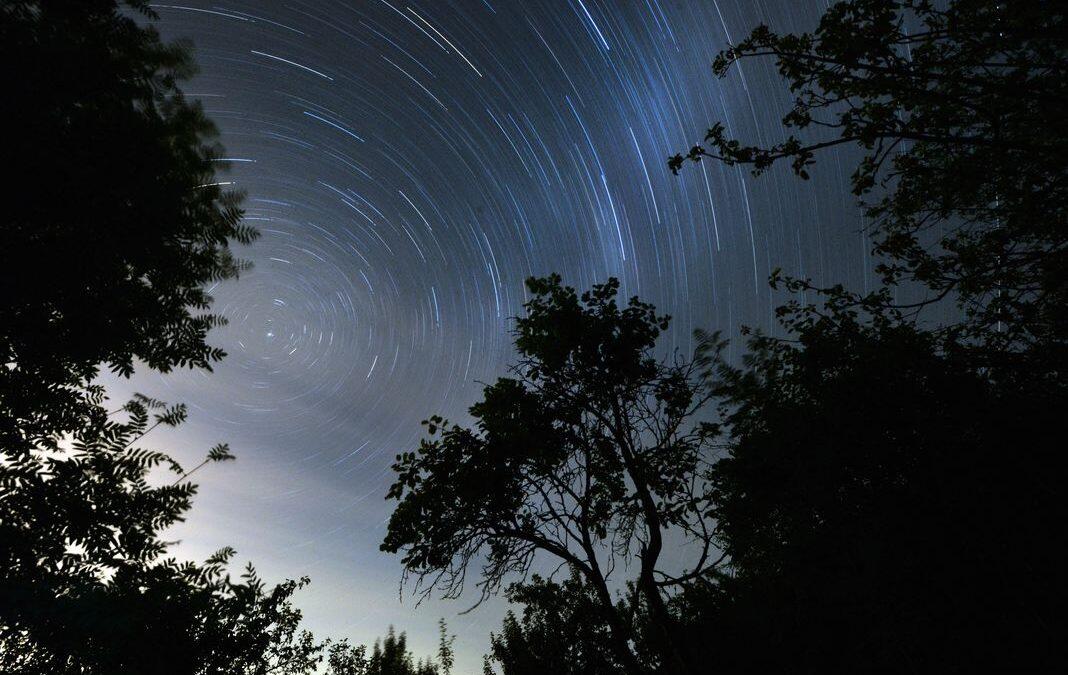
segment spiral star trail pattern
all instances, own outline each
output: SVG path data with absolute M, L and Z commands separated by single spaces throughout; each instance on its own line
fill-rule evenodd
M 706 163 L 672 177 L 665 158 L 690 146 L 715 119 L 744 139 L 767 143 L 784 135 L 779 116 L 789 100 L 770 63 L 747 62 L 719 81 L 709 71 L 714 53 L 762 21 L 779 30 L 811 29 L 827 3 L 796 0 L 464 0 L 229 0 L 223 3 L 154 4 L 164 37 L 193 39 L 201 73 L 185 87 L 218 123 L 231 168 L 218 179 L 247 193 L 247 217 L 264 235 L 242 254 L 256 265 L 238 281 L 214 289 L 218 310 L 231 321 L 211 337 L 230 354 L 214 373 L 190 372 L 136 379 L 136 389 L 192 405 L 191 423 L 166 441 L 191 457 L 212 441 L 229 440 L 240 460 L 207 473 L 191 519 L 176 534 L 195 555 L 231 543 L 272 578 L 313 576 L 299 600 L 313 629 L 366 642 L 395 623 L 423 654 L 433 650 L 436 617 L 445 615 L 459 634 L 460 666 L 474 672 L 503 611 L 499 602 L 459 617 L 463 603 L 430 603 L 419 608 L 398 597 L 399 562 L 377 551 L 391 506 L 383 500 L 394 455 L 418 443 L 421 420 L 437 411 L 456 421 L 511 358 L 510 319 L 522 311 L 524 277 L 556 271 L 579 289 L 616 275 L 627 295 L 637 294 L 675 317 L 666 347 L 691 351 L 693 328 L 719 329 L 734 337 L 742 324 L 772 330 L 774 307 L 787 298 L 772 293 L 764 281 L 774 267 L 820 280 L 863 285 L 870 274 L 861 222 L 844 187 L 850 166 L 847 155 L 824 156 L 812 181 L 801 183 L 782 170 L 754 180 L 744 170 Z

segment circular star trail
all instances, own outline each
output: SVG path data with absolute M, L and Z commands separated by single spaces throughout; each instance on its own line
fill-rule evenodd
M 240 461 L 206 475 L 193 517 L 181 534 L 194 551 L 231 543 L 275 577 L 311 575 L 316 582 L 301 596 L 311 624 L 325 632 L 369 641 L 391 622 L 409 631 L 416 649 L 432 650 L 436 616 L 448 616 L 460 637 L 461 664 L 475 671 L 489 631 L 498 627 L 499 606 L 455 618 L 467 606 L 433 604 L 419 611 L 397 601 L 398 561 L 376 552 L 390 508 L 383 499 L 394 455 L 418 443 L 421 419 L 438 412 L 457 421 L 510 360 L 510 320 L 522 310 L 525 277 L 557 272 L 577 288 L 618 276 L 627 295 L 638 294 L 675 318 L 665 346 L 689 352 L 694 328 L 719 329 L 734 337 L 742 324 L 773 330 L 773 308 L 787 298 L 772 293 L 764 281 L 774 268 L 814 278 L 863 285 L 868 265 L 859 217 L 842 189 L 851 158 L 828 154 L 808 183 L 778 171 L 754 180 L 744 170 L 705 162 L 673 177 L 665 158 L 692 145 L 716 119 L 747 141 L 770 142 L 784 135 L 779 117 L 788 99 L 770 63 L 746 62 L 721 81 L 711 75 L 714 54 L 762 21 L 779 30 L 809 29 L 828 3 L 791 0 L 511 0 L 185 0 L 180 4 L 153 4 L 164 37 L 192 39 L 201 73 L 184 87 L 218 124 L 230 167 L 219 179 L 246 193 L 247 218 L 263 232 L 260 240 L 240 253 L 256 265 L 238 281 L 215 288 L 216 309 L 230 321 L 211 336 L 229 355 L 212 373 L 179 373 L 136 384 L 165 399 L 187 401 L 194 410 L 188 433 L 177 436 L 183 446 L 228 439 Z

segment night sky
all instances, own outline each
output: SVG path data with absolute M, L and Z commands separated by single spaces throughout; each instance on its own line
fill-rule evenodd
M 142 376 L 115 386 L 115 397 L 134 389 L 191 407 L 190 423 L 155 440 L 189 461 L 217 441 L 229 441 L 239 461 L 198 472 L 202 489 L 188 523 L 177 530 L 183 555 L 201 557 L 229 543 L 273 580 L 309 574 L 314 583 L 297 597 L 311 627 L 326 635 L 370 641 L 390 624 L 407 631 L 417 653 L 431 653 L 439 615 L 458 633 L 461 671 L 475 672 L 504 608 L 499 602 L 457 617 L 469 604 L 400 601 L 398 559 L 377 551 L 391 507 L 384 499 L 394 455 L 416 446 L 421 420 L 436 412 L 463 423 L 465 410 L 511 359 L 510 319 L 521 311 L 524 278 L 555 271 L 580 288 L 616 275 L 627 295 L 637 294 L 675 317 L 666 345 L 689 352 L 694 328 L 720 329 L 735 337 L 741 324 L 773 329 L 773 308 L 787 298 L 770 293 L 765 280 L 773 268 L 862 289 L 870 273 L 861 221 L 846 188 L 852 156 L 827 153 L 808 183 L 779 170 L 756 180 L 740 169 L 705 163 L 672 177 L 665 158 L 692 145 L 716 119 L 747 141 L 769 142 L 782 138 L 781 114 L 789 96 L 769 63 L 748 62 L 721 81 L 711 75 L 714 53 L 762 21 L 779 30 L 810 29 L 828 3 L 797 0 L 224 0 L 185 0 L 181 5 L 155 4 L 165 37 L 192 39 L 202 73 L 184 87 L 217 122 L 233 168 L 218 178 L 247 193 L 247 218 L 263 231 L 260 241 L 240 253 L 256 263 L 253 271 L 215 290 L 217 309 L 231 321 L 210 340 L 230 354 L 214 371 Z

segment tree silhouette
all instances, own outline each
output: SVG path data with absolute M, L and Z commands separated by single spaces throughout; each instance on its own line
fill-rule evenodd
M 865 153 L 852 177 L 852 190 L 865 204 L 883 281 L 890 286 L 905 280 L 916 281 L 931 291 L 923 300 L 900 308 L 913 311 L 944 298 L 956 299 L 964 311 L 964 321 L 954 329 L 996 367 L 1026 357 L 1025 369 L 1063 378 L 1068 334 L 1068 179 L 1068 123 L 1061 111 L 1068 107 L 1068 52 L 1065 4 L 1040 0 L 949 0 L 851 0 L 831 5 L 814 33 L 779 35 L 763 25 L 716 57 L 713 70 L 722 78 L 738 60 L 772 56 L 796 101 L 782 122 L 799 133 L 771 146 L 753 146 L 728 137 L 723 123 L 709 128 L 704 143 L 668 162 L 676 173 L 686 160 L 714 159 L 730 165 L 749 165 L 757 175 L 782 160 L 790 163 L 795 173 L 805 179 L 818 153 L 834 146 L 859 146 Z M 888 293 L 869 298 L 886 308 L 896 305 Z
M 403 551 L 405 569 L 418 577 L 426 594 L 438 588 L 449 598 L 461 593 L 469 565 L 482 560 L 480 586 L 484 594 L 497 591 L 508 573 L 525 573 L 539 555 L 551 556 L 577 574 L 597 596 L 615 657 L 632 673 L 642 670 L 630 648 L 631 630 L 615 603 L 609 583 L 633 570 L 632 602 L 644 602 L 657 620 L 660 657 L 677 669 L 685 669 L 672 638 L 672 621 L 662 597 L 686 579 L 703 574 L 713 565 L 712 535 L 702 514 L 707 500 L 700 478 L 709 458 L 715 426 L 696 422 L 693 415 L 711 398 L 694 363 L 679 358 L 657 359 L 652 347 L 669 320 L 635 297 L 622 309 L 615 303 L 619 283 L 614 279 L 580 296 L 554 276 L 526 282 L 533 297 L 526 305 L 526 316 L 518 319 L 515 342 L 520 357 L 511 374 L 485 389 L 483 400 L 470 409 L 477 428 L 463 429 L 434 416 L 427 424 L 432 439 L 399 456 L 394 468 L 398 476 L 388 495 L 398 501 L 381 548 L 391 552 Z M 665 565 L 661 557 L 668 534 L 698 544 L 686 571 Z
M 456 639 L 455 635 L 449 636 L 445 620 L 443 618 L 439 620 L 439 636 L 438 655 L 437 662 L 440 667 L 441 675 L 451 675 L 455 662 L 455 655 L 453 645 Z
M 216 175 L 223 154 L 199 103 L 186 100 L 177 85 L 194 71 L 188 45 L 162 43 L 155 29 L 140 24 L 132 14 L 152 16 L 147 0 L 65 2 L 57 0 L 13 0 L 0 6 L 0 54 L 5 102 L 0 113 L 7 133 L 6 154 L 15 161 L 4 186 L 4 212 L 0 220 L 0 369 L 0 443 L 6 451 L 30 447 L 59 432 L 77 429 L 86 415 L 97 415 L 102 393 L 92 382 L 101 364 L 122 375 L 131 374 L 135 360 L 162 372 L 178 366 L 208 367 L 223 355 L 204 341 L 208 330 L 223 320 L 206 312 L 211 301 L 204 285 L 236 276 L 245 265 L 233 257 L 228 244 L 254 240 L 257 231 L 241 221 L 239 194 L 226 191 Z
M 230 254 L 229 243 L 252 241 L 256 231 L 240 222 L 239 195 L 224 192 L 214 175 L 222 152 L 199 105 L 185 100 L 176 84 L 193 72 L 188 47 L 163 44 L 154 29 L 140 25 L 132 13 L 151 15 L 147 2 L 14 0 L 0 6 L 0 49 L 7 100 L 2 108 L 10 156 L 19 162 L 5 186 L 5 211 L 0 228 L 0 516 L 0 671 L 22 675 L 74 673 L 307 673 L 315 669 L 328 645 L 332 662 L 346 656 L 346 646 L 321 644 L 299 628 L 300 616 L 288 599 L 304 582 L 287 582 L 268 590 L 251 567 L 236 581 L 225 571 L 234 551 L 226 548 L 201 565 L 171 559 L 159 533 L 185 516 L 196 490 L 186 474 L 168 454 L 138 446 L 153 427 L 179 425 L 186 411 L 141 396 L 109 414 L 101 386 L 93 382 L 101 364 L 127 376 L 136 359 L 161 372 L 177 366 L 208 367 L 223 354 L 205 343 L 206 332 L 222 320 L 205 312 L 211 302 L 204 285 L 234 276 L 245 266 Z M 224 444 L 210 450 L 205 464 L 233 459 Z

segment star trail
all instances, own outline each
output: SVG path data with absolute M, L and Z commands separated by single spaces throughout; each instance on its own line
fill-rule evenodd
M 735 338 L 742 324 L 774 331 L 773 308 L 787 298 L 772 293 L 765 280 L 773 269 L 861 287 L 870 272 L 861 221 L 844 189 L 850 157 L 828 153 L 806 183 L 779 169 L 755 180 L 743 169 L 705 163 L 672 177 L 665 158 L 690 146 L 718 119 L 737 137 L 763 143 L 782 138 L 780 115 L 789 98 L 770 63 L 746 62 L 721 81 L 711 75 L 714 54 L 761 22 L 780 30 L 808 30 L 828 3 L 802 0 L 233 0 L 220 4 L 190 0 L 184 4 L 154 4 L 165 38 L 193 40 L 200 73 L 184 87 L 218 124 L 230 168 L 217 178 L 246 193 L 247 220 L 261 229 L 262 239 L 238 253 L 256 265 L 239 280 L 214 289 L 217 310 L 231 322 L 211 336 L 229 355 L 214 371 L 142 376 L 132 384 L 147 394 L 191 404 L 191 422 L 174 441 L 190 456 L 203 451 L 199 443 L 229 440 L 240 460 L 204 476 L 194 515 L 177 533 L 194 556 L 230 543 L 273 579 L 310 574 L 314 583 L 298 597 L 312 627 L 325 634 L 370 641 L 391 623 L 409 632 L 417 653 L 432 651 L 437 617 L 444 616 L 458 635 L 462 670 L 476 671 L 490 631 L 498 629 L 502 608 L 496 603 L 459 617 L 463 602 L 415 604 L 398 596 L 399 562 L 377 551 L 391 506 L 383 500 L 394 456 L 419 442 L 421 420 L 436 412 L 460 422 L 485 383 L 502 374 L 511 355 L 510 320 L 522 310 L 525 277 L 557 272 L 579 289 L 615 275 L 628 295 L 639 295 L 674 317 L 666 348 L 690 352 L 695 328 L 718 329 Z

